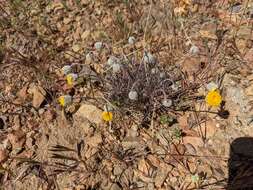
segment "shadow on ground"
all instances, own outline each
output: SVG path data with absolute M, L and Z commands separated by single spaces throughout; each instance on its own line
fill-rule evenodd
M 231 144 L 230 147 L 230 156 L 228 164 L 229 170 L 229 174 L 228 185 L 227 189 L 230 190 L 252 190 L 253 188 L 253 138 L 247 137 L 236 138 Z

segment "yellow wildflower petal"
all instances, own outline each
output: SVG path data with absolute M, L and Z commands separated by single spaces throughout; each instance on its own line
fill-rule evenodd
M 67 82 L 68 85 L 73 85 L 74 79 L 73 81 L 73 77 L 70 73 L 69 76 L 68 74 L 66 78 Z
M 113 116 L 112 112 L 110 112 L 104 111 L 102 114 L 102 116 L 103 120 L 108 122 L 111 121 L 112 121 L 113 117 Z
M 72 97 L 69 95 L 62 95 L 64 96 L 60 96 L 58 99 L 59 104 L 64 107 L 70 104 L 71 104 L 72 101 Z
M 64 96 L 60 96 L 58 99 L 58 101 L 61 106 L 65 106 L 65 97 Z
M 207 94 L 205 99 L 207 104 L 210 106 L 220 106 L 220 105 L 222 101 L 222 96 L 220 94 L 219 90 L 216 89 L 216 90 L 209 91 L 208 94 Z

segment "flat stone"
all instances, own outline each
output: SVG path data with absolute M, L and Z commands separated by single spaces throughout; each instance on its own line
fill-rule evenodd
M 103 142 L 102 137 L 102 135 L 100 133 L 96 133 L 95 135 L 87 139 L 86 142 L 89 146 L 94 147 L 99 147 L 97 146 Z
M 173 167 L 167 164 L 163 163 L 161 164 L 160 165 L 160 166 L 157 172 L 155 179 L 154 178 L 155 185 L 157 188 L 161 188 L 167 177 L 169 173 L 173 168 Z
M 96 107 L 97 106 L 86 104 L 82 104 L 84 105 L 81 105 L 77 112 L 74 115 L 74 119 L 79 119 L 84 120 L 82 121 L 89 120 L 91 122 L 96 124 L 97 125 L 101 124 L 102 122 L 102 117 L 101 119 L 102 112 L 101 110 Z
M 32 89 L 33 94 L 33 98 L 32 103 L 33 107 L 38 108 L 36 109 L 40 108 L 41 105 L 44 101 L 47 93 L 46 92 L 43 88 L 39 86 L 35 86 L 33 90 Z

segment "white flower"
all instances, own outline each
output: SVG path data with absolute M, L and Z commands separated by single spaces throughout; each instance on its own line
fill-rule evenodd
M 132 100 L 137 100 L 138 98 L 138 93 L 136 91 L 132 90 L 131 90 L 128 95 L 129 99 Z
M 134 44 L 136 40 L 135 37 L 131 36 L 128 38 L 128 43 L 132 45 Z
M 149 53 L 144 53 L 144 58 L 143 58 L 145 63 L 149 63 L 154 64 L 156 62 L 155 58 L 152 54 L 148 52 Z
M 199 53 L 199 48 L 197 46 L 193 45 L 192 45 L 189 51 L 190 54 L 195 55 Z
M 101 42 L 96 42 L 94 45 L 95 49 L 97 50 L 101 50 L 103 46 L 103 43 Z
M 171 107 L 173 103 L 171 99 L 165 99 L 162 101 L 162 105 L 166 107 Z
M 64 65 L 66 66 L 62 67 L 62 69 L 61 69 L 64 75 L 65 75 L 71 72 L 72 70 L 71 65 Z
M 112 65 L 113 74 L 114 73 L 116 73 L 120 71 L 121 67 L 122 66 L 118 63 L 116 63 Z

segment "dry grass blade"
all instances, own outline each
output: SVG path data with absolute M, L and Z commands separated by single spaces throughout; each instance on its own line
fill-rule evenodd
M 59 159 L 70 160 L 74 161 L 78 161 L 78 159 L 71 157 L 63 155 L 57 154 L 52 154 L 51 158 Z
M 54 145 L 56 146 L 52 146 L 51 150 L 50 148 L 49 151 L 56 152 L 61 152 L 68 151 L 77 152 L 75 151 L 77 150 L 73 149 L 60 145 Z

